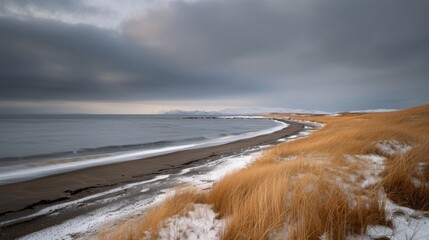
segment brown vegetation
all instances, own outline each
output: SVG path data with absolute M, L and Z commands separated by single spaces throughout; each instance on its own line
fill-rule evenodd
M 112 232 L 112 229 L 104 229 L 97 238 L 102 239 L 110 239 L 131 240 L 142 239 L 143 236 L 149 236 L 154 239 L 156 239 L 158 235 L 157 229 L 159 228 L 162 221 L 169 217 L 179 214 L 183 214 L 189 211 L 192 207 L 192 203 L 200 203 L 204 202 L 204 195 L 193 190 L 188 188 L 179 190 L 172 196 L 165 199 L 162 203 L 151 209 L 149 211 L 144 218 L 131 219 L 117 227 Z
M 271 116 L 281 118 L 289 117 L 301 120 L 321 122 L 326 126 L 307 137 L 277 145 L 268 151 L 251 166 L 225 177 L 207 192 L 180 194 L 166 201 L 163 205 L 152 210 L 140 221 L 126 224 L 113 239 L 138 239 L 148 230 L 152 230 L 152 236 L 156 236 L 156 230 L 165 218 L 186 211 L 190 203 L 197 202 L 212 204 L 221 217 L 227 219 L 227 225 L 222 239 L 318 239 L 323 235 L 328 239 L 343 239 L 350 234 L 361 234 L 365 232 L 368 225 L 388 225 L 382 196 L 386 193 L 387 197 L 399 204 L 420 210 L 429 210 L 429 105 L 395 112 L 363 114 L 346 114 L 339 116 L 297 116 L 276 114 Z M 412 147 L 410 151 L 388 153 L 376 144 L 393 140 L 402 145 Z M 386 158 L 385 163 L 374 162 L 371 157 L 377 155 Z

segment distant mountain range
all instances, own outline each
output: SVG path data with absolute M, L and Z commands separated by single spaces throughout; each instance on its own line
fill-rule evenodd
M 326 114 L 326 115 L 342 113 L 343 112 L 334 112 L 336 113 L 314 110 L 297 109 L 285 108 L 281 108 L 259 107 L 247 108 L 230 108 L 218 111 L 201 111 L 197 110 L 193 111 L 178 110 L 174 110 L 163 112 L 161 114 L 174 115 L 253 115 L 274 113 L 305 114 Z M 361 113 L 382 112 L 387 112 L 396 111 L 400 109 L 371 109 L 367 110 L 348 111 L 351 113 Z
M 362 110 L 350 111 L 348 112 L 355 113 L 370 113 L 375 112 L 373 113 L 378 112 L 388 112 L 397 111 L 401 109 L 370 109 L 368 110 Z
M 331 114 L 331 113 L 322 111 L 301 109 L 279 108 L 255 107 L 248 108 L 231 108 L 218 111 L 201 111 L 197 110 L 195 111 L 173 110 L 164 112 L 161 114 L 176 115 L 255 115 L 259 114 L 278 113 L 287 113 L 310 114 Z

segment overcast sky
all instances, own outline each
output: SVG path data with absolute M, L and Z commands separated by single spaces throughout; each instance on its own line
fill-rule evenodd
M 429 103 L 429 1 L 423 0 L 359 0 L 120 0 L 1 0 L 0 6 L 0 113 L 154 113 L 171 109 L 198 110 L 217 110 L 234 107 L 282 107 L 329 111 L 338 111 L 383 108 L 404 108 Z

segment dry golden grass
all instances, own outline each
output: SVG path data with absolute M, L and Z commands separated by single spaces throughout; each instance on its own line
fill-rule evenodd
M 413 209 L 429 211 L 429 170 L 428 166 L 429 160 L 429 139 L 427 139 L 418 145 L 410 152 L 403 154 L 398 154 L 391 157 L 383 176 L 382 184 L 390 199 L 399 204 L 407 206 Z
M 382 175 L 381 184 L 390 199 L 402 205 L 419 210 L 429 210 L 429 130 L 429 105 L 388 113 L 358 114 L 351 114 L 339 117 L 301 117 L 302 120 L 318 121 L 326 124 L 325 128 L 300 141 L 292 142 L 285 145 L 280 145 L 273 149 L 272 153 L 276 158 L 313 152 L 327 153 L 335 157 L 340 162 L 345 154 L 377 154 L 387 157 L 386 167 Z M 395 140 L 413 147 L 409 152 L 390 155 L 377 148 L 375 143 L 383 140 Z
M 429 115 L 429 105 L 395 112 L 363 114 L 345 114 L 337 117 L 319 116 L 271 115 L 271 117 L 283 118 L 290 117 L 295 119 L 325 123 L 324 127 L 305 138 L 277 145 L 268 151 L 251 166 L 227 176 L 220 181 L 208 192 L 178 195 L 168 200 L 160 207 L 154 209 L 143 219 L 119 229 L 119 236 L 126 236 L 130 239 L 140 236 L 146 231 L 152 231 L 152 237 L 156 236 L 156 230 L 166 217 L 185 212 L 191 202 L 200 202 L 212 204 L 214 208 L 228 223 L 222 239 L 318 239 L 323 234 L 329 239 L 343 239 L 350 234 L 361 234 L 365 232 L 368 225 L 389 224 L 385 219 L 384 204 L 380 195 L 384 193 L 392 200 L 402 205 L 421 210 L 429 210 Z M 389 154 L 377 148 L 375 144 L 388 140 L 393 140 L 413 147 L 409 152 Z M 386 157 L 384 171 L 379 165 L 361 156 L 371 154 Z M 377 184 L 368 183 L 368 178 L 381 179 Z M 114 237 L 111 239 L 124 239 L 124 237 Z
M 331 172 L 336 166 L 329 161 L 314 164 L 311 160 L 303 158 L 283 162 L 258 164 L 226 177 L 216 184 L 212 190 L 208 193 L 207 202 L 214 205 L 214 209 L 223 215 L 229 217 L 229 224 L 223 237 L 225 239 L 264 239 L 270 237 L 284 239 L 318 239 L 324 232 L 331 239 L 342 239 L 349 233 L 359 234 L 365 232 L 367 224 L 388 224 L 384 220 L 384 208 L 379 202 L 378 190 L 373 196 L 364 197 L 352 194 L 347 194 L 341 186 L 336 183 L 337 179 L 342 183 L 344 175 L 336 175 L 340 179 L 332 178 Z
M 98 238 L 101 239 L 140 240 L 145 236 L 149 236 L 155 240 L 158 236 L 158 229 L 163 220 L 178 214 L 184 214 L 192 208 L 192 203 L 197 203 L 204 202 L 204 195 L 193 190 L 189 189 L 184 189 L 180 190 L 177 190 L 175 194 L 164 201 L 160 204 L 154 207 L 142 218 L 133 219 L 129 220 L 117 227 L 112 232 L 112 229 L 105 229 L 99 234 Z

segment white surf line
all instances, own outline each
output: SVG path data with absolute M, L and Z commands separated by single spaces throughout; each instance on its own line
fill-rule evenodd
M 64 208 L 81 203 L 86 201 L 104 196 L 110 194 L 118 192 L 134 187 L 154 182 L 168 178 L 171 175 L 161 175 L 146 181 L 133 183 L 129 184 L 116 188 L 111 189 L 107 191 L 95 194 L 85 197 L 72 201 L 59 204 L 44 208 L 35 213 L 15 219 L 6 221 L 0 223 L 0 227 L 2 227 L 24 221 L 32 219 L 43 215 L 47 215 Z
M 240 140 L 247 139 L 276 132 L 286 128 L 289 124 L 277 120 L 273 120 L 278 123 L 278 125 L 269 129 L 258 131 L 245 133 L 235 136 L 228 136 L 210 140 L 199 143 L 176 146 L 140 151 L 133 151 L 125 153 L 121 153 L 110 156 L 95 158 L 88 160 L 48 165 L 50 166 L 44 166 L 21 169 L 0 173 L 0 185 L 34 179 L 59 173 L 62 173 L 85 168 L 121 162 L 136 160 L 186 150 L 207 147 L 216 146 L 233 142 Z
M 298 123 L 303 124 L 309 124 L 313 126 L 304 125 L 304 128 L 300 131 L 299 132 L 289 136 L 282 138 L 278 139 L 277 142 L 288 142 L 298 140 L 298 139 L 306 137 L 310 135 L 314 132 L 321 128 L 323 128 L 325 125 L 321 123 L 309 121 L 298 120 L 290 118 L 286 119 L 289 121 Z
M 204 147 L 215 146 L 229 143 L 245 139 L 248 139 L 253 138 L 258 136 L 267 135 L 281 130 L 286 128 L 290 125 L 282 121 L 276 120 L 271 120 L 279 124 L 277 126 L 266 130 L 245 133 L 235 136 L 227 136 L 219 138 L 206 141 L 198 145 L 200 147 Z
M 128 153 L 94 159 L 89 160 L 57 164 L 46 166 L 29 168 L 6 172 L 4 173 L 0 173 L 0 184 L 10 183 L 39 178 L 45 176 L 51 175 L 56 173 L 60 173 L 96 166 L 138 159 L 140 159 L 143 157 L 147 157 L 174 152 L 176 151 L 188 149 L 195 146 L 197 144 L 188 144 L 190 145 L 185 145 L 165 148 L 161 149 L 148 150 Z

